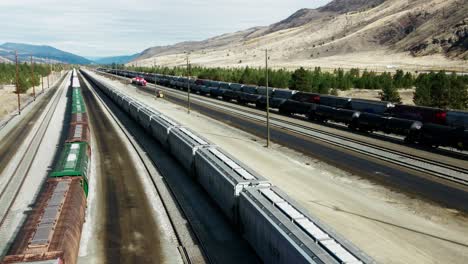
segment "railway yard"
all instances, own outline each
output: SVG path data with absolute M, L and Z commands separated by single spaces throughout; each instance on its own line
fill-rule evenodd
M 310 122 L 311 116 L 275 110 L 270 114 L 271 146 L 265 147 L 265 110 L 247 103 L 239 104 L 210 95 L 197 88 L 190 96 L 190 112 L 187 111 L 187 90 L 145 76 L 145 84 L 133 83 L 128 73 L 83 68 L 70 71 L 0 129 L 0 263 L 294 263 L 466 263 L 468 256 L 468 155 L 457 131 L 453 130 L 454 141 L 438 142 L 441 147 L 433 148 L 421 143 L 428 138 L 426 130 L 417 135 L 410 131 L 404 131 L 418 138 L 410 143 L 400 135 L 389 135 L 380 132 L 366 133 L 361 129 L 349 129 L 338 122 Z M 322 107 L 315 118 L 328 111 L 347 111 Z

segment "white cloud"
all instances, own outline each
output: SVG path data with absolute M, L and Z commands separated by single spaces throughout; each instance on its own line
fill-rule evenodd
M 235 1 L 221 0 L 99 0 L 64 1 L 60 0 L 0 0 L 0 21 L 8 21 L 0 33 L 0 42 L 20 42 L 52 45 L 64 50 L 87 56 L 103 56 L 128 54 L 138 52 L 151 46 L 172 44 L 184 40 L 200 40 L 217 35 L 256 26 L 271 24 L 285 18 L 301 7 L 314 8 L 325 4 L 331 0 L 239 0 Z

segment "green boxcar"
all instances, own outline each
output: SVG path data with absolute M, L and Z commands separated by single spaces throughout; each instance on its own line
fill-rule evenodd
M 86 113 L 86 107 L 83 101 L 81 100 L 77 100 L 77 101 L 72 103 L 72 112 L 73 114 L 78 113 Z
M 81 89 L 77 88 L 74 88 L 72 92 L 72 112 L 73 114 L 80 113 L 86 113 L 86 109 L 84 101 L 82 96 Z
M 88 181 L 87 174 L 89 157 L 88 154 L 88 144 L 84 142 L 79 142 L 75 143 L 66 143 L 60 157 L 59 161 L 52 172 L 49 177 L 65 177 L 82 176 L 82 184 L 84 191 L 87 196 L 88 192 Z

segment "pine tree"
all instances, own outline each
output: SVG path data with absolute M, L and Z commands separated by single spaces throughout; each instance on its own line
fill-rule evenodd
M 380 95 L 382 101 L 387 101 L 397 103 L 401 103 L 401 98 L 398 92 L 398 90 L 393 84 L 393 80 L 390 74 L 391 73 L 385 73 L 381 75 L 381 79 L 382 91 Z
M 310 82 L 310 78 L 308 78 L 308 74 L 306 70 L 302 67 L 296 70 L 295 70 L 291 77 L 291 79 L 289 87 L 296 90 L 303 91 L 307 91 L 311 88 Z
M 431 78 L 429 74 L 420 74 L 417 78 L 415 83 L 416 89 L 414 94 L 413 101 L 416 105 L 425 106 L 429 106 L 432 104 L 431 93 Z M 432 74 L 434 73 L 429 73 Z

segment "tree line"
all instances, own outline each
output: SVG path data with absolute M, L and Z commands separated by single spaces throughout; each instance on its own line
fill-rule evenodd
M 285 69 L 268 69 L 269 87 L 286 88 L 307 92 L 338 95 L 338 90 L 349 90 L 350 88 L 380 90 L 380 100 L 401 103 L 401 99 L 398 90 L 416 87 L 413 100 L 416 105 L 456 109 L 468 109 L 468 76 L 462 76 L 454 74 L 448 74 L 444 71 L 416 74 L 399 70 L 394 73 L 386 72 L 381 73 L 353 68 L 348 71 L 337 69 L 333 71 L 324 71 L 319 67 L 308 69 L 301 67 L 292 72 Z M 242 68 L 210 68 L 195 66 L 190 69 L 190 75 L 197 78 L 228 82 L 265 86 L 266 82 L 265 69 L 248 67 Z M 113 65 L 113 68 L 127 69 L 143 72 L 183 76 L 187 75 L 187 67 L 125 67 L 121 65 Z
M 20 93 L 25 93 L 32 85 L 36 86 L 40 85 L 40 78 L 49 75 L 51 72 L 51 67 L 46 64 L 34 64 L 34 75 L 32 79 L 31 74 L 31 64 L 22 63 L 18 65 L 18 86 Z M 0 63 L 0 84 L 16 84 L 16 65 L 9 63 Z M 62 70 L 66 67 L 63 65 L 58 64 L 53 66 L 55 70 Z

